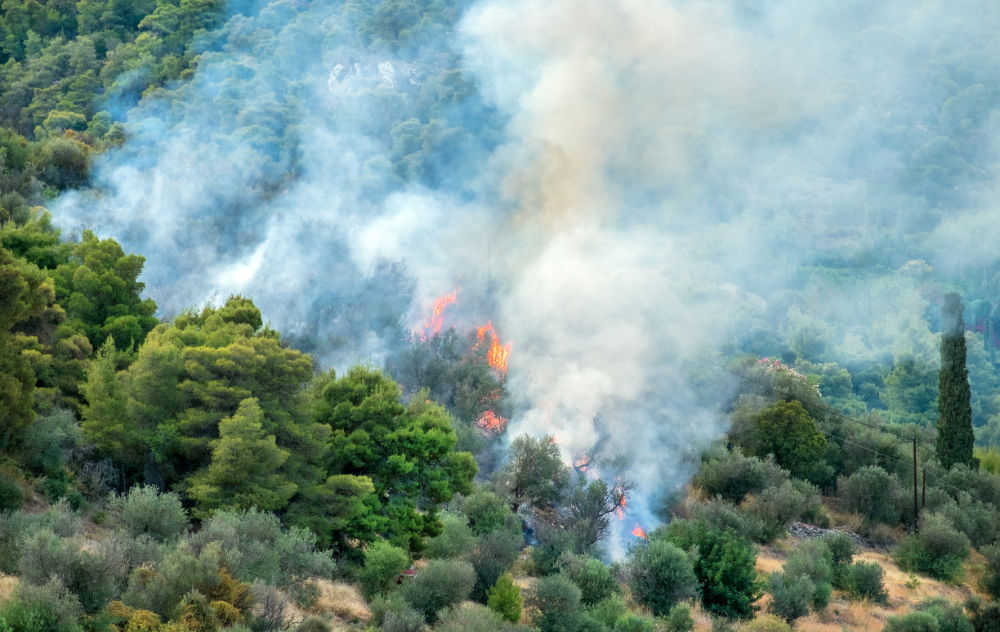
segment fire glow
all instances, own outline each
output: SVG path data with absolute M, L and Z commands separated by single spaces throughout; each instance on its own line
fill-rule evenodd
M 425 333 L 431 335 L 440 333 L 443 323 L 443 312 L 446 307 L 455 303 L 457 299 L 457 287 L 449 294 L 438 298 L 434 303 L 430 320 L 424 325 Z
M 624 519 L 625 515 L 627 500 L 626 496 L 622 496 L 621 502 L 614 510 L 620 521 Z
M 502 346 L 490 320 L 486 325 L 477 329 L 478 340 L 480 345 L 485 342 L 486 334 L 490 333 L 490 345 L 487 355 L 488 365 L 496 371 L 501 378 L 506 374 L 508 360 L 513 344 L 512 342 Z
M 501 433 L 506 429 L 507 419 L 498 415 L 493 410 L 485 410 L 476 420 L 477 426 L 484 431 L 497 434 Z
M 645 533 L 640 525 L 636 524 L 635 528 L 631 532 L 632 535 L 643 539 L 648 539 Z

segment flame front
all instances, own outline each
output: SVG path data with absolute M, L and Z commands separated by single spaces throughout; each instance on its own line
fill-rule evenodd
M 644 539 L 648 539 L 645 533 L 640 525 L 636 524 L 635 528 L 631 532 L 631 534 L 637 537 Z
M 502 346 L 490 320 L 486 325 L 477 329 L 479 343 L 484 343 L 487 331 L 491 336 L 489 349 L 487 353 L 487 357 L 488 365 L 496 371 L 501 378 L 506 374 L 508 360 L 513 344 L 512 342 Z
M 623 520 L 625 516 L 626 505 L 627 503 L 627 498 L 623 496 L 619 505 L 615 508 L 615 512 L 620 520 Z
M 434 303 L 430 320 L 425 324 L 424 328 L 427 334 L 435 334 L 439 333 L 443 325 L 443 312 L 446 307 L 455 303 L 457 299 L 457 287 L 451 293 L 437 299 Z
M 505 430 L 508 420 L 496 414 L 491 410 L 487 410 L 480 415 L 476 420 L 477 426 L 482 430 L 487 432 L 499 434 Z

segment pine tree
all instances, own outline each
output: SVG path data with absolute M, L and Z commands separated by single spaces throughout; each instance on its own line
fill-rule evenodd
M 938 423 L 937 454 L 942 465 L 949 470 L 956 462 L 973 466 L 973 445 L 975 440 L 972 425 L 971 391 L 966 364 L 966 345 L 964 321 L 962 314 L 964 307 L 958 293 L 946 293 L 942 313 L 941 367 L 939 374 Z

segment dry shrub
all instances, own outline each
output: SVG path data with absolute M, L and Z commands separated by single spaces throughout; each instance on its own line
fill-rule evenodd
M 19 582 L 17 577 L 5 575 L 0 572 L 0 603 L 2 603 L 11 597 L 17 587 Z
M 358 620 L 366 623 L 370 616 L 368 607 L 359 590 L 354 586 L 341 582 L 334 582 L 326 580 L 315 580 L 320 590 L 320 596 L 316 604 L 316 609 L 322 612 L 330 613 L 343 620 L 348 621 Z

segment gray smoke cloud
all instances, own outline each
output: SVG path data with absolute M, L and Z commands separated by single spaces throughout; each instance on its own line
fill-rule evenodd
M 70 230 L 89 225 L 148 258 L 144 280 L 165 315 L 237 292 L 251 295 L 276 327 L 313 344 L 328 365 L 340 368 L 362 359 L 380 364 L 400 324 L 377 314 L 406 313 L 401 328 L 419 330 L 434 298 L 460 288 L 450 323 L 472 327 L 491 317 L 505 340 L 513 340 L 508 387 L 519 403 L 509 433 L 555 434 L 568 460 L 600 443 L 604 454 L 626 453 L 639 495 L 612 548 L 618 555 L 635 521 L 655 527 L 658 504 L 691 476 L 685 458 L 727 429 L 720 404 L 727 390 L 699 387 L 691 375 L 712 370 L 705 358 L 742 340 L 761 322 L 827 361 L 867 362 L 913 352 L 936 363 L 935 337 L 924 320 L 931 306 L 919 276 L 885 275 L 921 258 L 946 277 L 981 269 L 984 280 L 996 273 L 998 225 L 995 206 L 997 109 L 996 7 L 986 2 L 846 2 L 631 0 L 481 0 L 466 8 L 450 28 L 429 29 L 418 44 L 401 50 L 351 47 L 343 34 L 358 26 L 346 4 L 273 2 L 254 17 L 234 16 L 202 57 L 196 77 L 165 100 L 151 97 L 129 115 L 130 140 L 96 167 L 97 191 L 66 194 L 55 206 L 57 221 Z M 442 77 L 463 82 L 474 96 L 454 99 L 402 126 Z M 839 271 L 809 278 L 805 272 L 822 263 Z

